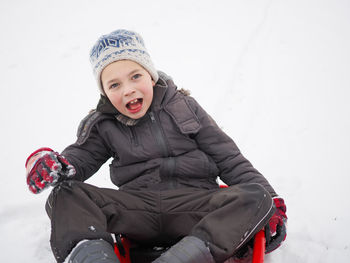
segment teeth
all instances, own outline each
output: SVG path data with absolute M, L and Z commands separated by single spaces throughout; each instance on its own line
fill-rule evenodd
M 128 102 L 131 104 L 137 103 L 138 101 L 138 99 L 135 99 L 135 100 Z

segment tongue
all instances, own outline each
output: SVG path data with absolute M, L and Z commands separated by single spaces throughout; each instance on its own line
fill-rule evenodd
M 136 103 L 129 103 L 128 106 L 129 109 L 132 110 L 139 109 L 137 108 L 141 107 L 142 104 L 141 103 L 139 99 Z

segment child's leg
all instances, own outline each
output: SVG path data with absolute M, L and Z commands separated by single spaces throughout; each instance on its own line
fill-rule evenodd
M 264 227 L 274 212 L 273 202 L 270 195 L 261 185 L 255 184 L 245 184 L 222 189 L 214 194 L 209 201 L 211 212 L 206 216 L 192 229 L 191 234 L 201 239 L 209 242 L 210 251 L 218 263 L 231 256 L 248 241 L 259 231 Z
M 137 196 L 137 193 L 131 194 L 117 190 L 98 188 L 81 182 L 73 181 L 67 181 L 54 188 L 47 201 L 46 206 L 47 213 L 51 219 L 51 247 L 57 261 L 63 262 L 74 246 L 79 242 L 86 239 L 91 240 L 95 240 L 102 239 L 113 245 L 113 240 L 110 233 L 122 233 L 141 238 L 151 237 L 155 236 L 154 229 L 157 229 L 158 225 L 157 217 L 152 213 L 152 209 L 157 209 L 153 205 L 158 203 L 158 194 L 145 193 L 143 198 Z
M 205 242 L 208 246 L 216 262 L 222 262 L 233 255 L 237 250 L 257 233 L 268 221 L 274 211 L 272 199 L 267 191 L 261 186 L 257 184 L 244 184 L 217 190 L 193 190 L 192 194 L 185 190 L 183 196 L 179 193 L 175 196 L 169 197 L 163 200 L 162 207 L 167 207 L 166 213 L 163 217 L 164 232 L 174 236 L 183 236 L 187 235 L 196 237 Z

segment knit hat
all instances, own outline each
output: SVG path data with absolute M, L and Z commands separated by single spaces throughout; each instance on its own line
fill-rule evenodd
M 131 60 L 139 64 L 148 71 L 154 81 L 157 82 L 159 77 L 157 72 L 146 49 L 143 39 L 138 33 L 131 31 L 120 29 L 106 35 L 101 36 L 90 51 L 90 61 L 92 65 L 94 74 L 101 94 L 105 96 L 100 77 L 101 77 L 101 73 L 105 67 L 114 62 L 121 60 Z

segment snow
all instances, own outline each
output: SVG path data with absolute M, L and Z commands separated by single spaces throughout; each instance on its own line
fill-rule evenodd
M 119 28 L 132 29 L 142 34 L 157 68 L 171 75 L 180 88 L 190 89 L 193 95 L 235 141 L 245 155 L 266 177 L 286 202 L 289 220 L 287 240 L 281 248 L 266 257 L 267 263 L 288 262 L 347 262 L 350 256 L 349 227 L 350 217 L 348 192 L 350 180 L 348 170 L 350 151 L 350 73 L 350 2 L 346 0 L 247 0 L 243 1 L 185 0 L 170 1 L 152 0 L 147 1 L 79 0 L 74 1 L 15 0 L 0 2 L 1 114 L 0 158 L 2 167 L 0 199 L 1 262 L 55 262 L 49 247 L 50 222 L 43 208 L 49 191 L 34 196 L 26 187 L 24 163 L 28 155 L 39 147 L 46 146 L 60 152 L 69 144 L 75 141 L 76 130 L 81 119 L 96 105 L 99 94 L 88 60 L 88 51 L 99 36 Z M 106 164 L 89 182 L 99 186 L 112 187 Z

